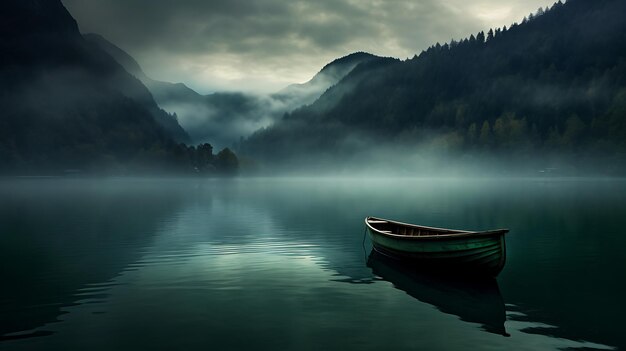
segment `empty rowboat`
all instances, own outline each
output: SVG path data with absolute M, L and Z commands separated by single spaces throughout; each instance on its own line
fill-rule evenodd
M 504 234 L 508 232 L 508 229 L 501 229 L 485 231 L 471 231 L 447 229 L 422 226 L 373 217 L 368 217 L 364 220 L 375 250 L 384 255 L 413 264 L 417 269 L 428 270 L 442 270 L 482 275 L 497 276 L 505 265 L 506 254 Z

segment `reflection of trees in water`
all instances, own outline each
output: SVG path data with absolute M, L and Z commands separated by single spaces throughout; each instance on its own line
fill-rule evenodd
M 139 258 L 141 248 L 145 247 L 164 220 L 178 210 L 181 200 L 179 191 L 148 182 L 136 181 L 120 182 L 100 180 L 26 180 L 6 181 L 0 184 L 0 234 L 0 272 L 3 286 L 0 290 L 0 340 L 46 335 L 45 331 L 28 332 L 56 320 L 61 313 L 63 307 L 75 304 L 77 300 L 90 297 L 85 295 L 77 296 L 78 290 L 87 286 L 99 286 L 88 291 L 94 297 L 106 293 L 107 283 L 128 265 Z

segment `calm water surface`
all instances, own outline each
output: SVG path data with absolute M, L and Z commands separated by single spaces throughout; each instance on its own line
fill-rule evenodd
M 415 350 L 483 350 L 625 349 L 626 273 L 626 182 L 619 180 L 387 180 L 307 179 L 167 180 L 121 179 L 97 180 L 38 179 L 0 180 L 0 350 L 135 350 L 139 349 L 296 350 Z M 417 274 L 370 253 L 372 247 L 364 237 L 363 219 L 367 214 L 427 225 L 470 229 L 511 228 L 507 238 L 508 262 L 498 280 L 468 281 Z

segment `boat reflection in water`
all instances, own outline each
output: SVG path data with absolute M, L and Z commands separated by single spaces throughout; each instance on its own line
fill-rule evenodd
M 505 306 L 496 279 L 491 277 L 474 277 L 468 278 L 447 275 L 443 276 L 432 272 L 421 272 L 413 266 L 409 266 L 372 250 L 366 263 L 372 270 L 374 274 L 391 283 L 398 289 L 402 290 L 411 296 L 423 302 L 434 306 L 442 312 L 458 316 L 462 321 L 481 324 L 485 331 L 506 336 L 510 336 L 506 332 L 504 325 L 506 318 Z

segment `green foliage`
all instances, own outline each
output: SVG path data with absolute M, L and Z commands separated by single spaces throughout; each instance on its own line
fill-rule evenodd
M 467 141 L 472 144 L 477 144 L 478 134 L 476 123 L 472 123 L 468 128 L 467 133 Z
M 528 135 L 527 123 L 525 119 L 516 119 L 514 113 L 508 113 L 496 119 L 493 129 L 495 140 L 497 145 L 506 150 L 514 149 L 521 146 L 527 141 Z
M 566 147 L 570 148 L 580 143 L 580 142 L 584 137 L 585 132 L 587 129 L 587 127 L 583 120 L 576 115 L 571 115 L 566 121 L 565 126 L 565 130 L 562 137 L 562 144 Z
M 232 175 L 236 174 L 239 168 L 239 162 L 237 157 L 230 149 L 226 148 L 221 151 L 216 155 L 213 154 L 213 147 L 207 142 L 196 147 L 179 144 L 177 147 L 177 152 L 174 159 L 176 164 L 183 169 L 188 169 L 195 173 L 204 174 L 211 174 L 216 175 L 221 174 Z
M 491 132 L 491 128 L 489 122 L 485 120 L 482 125 L 480 133 L 479 141 L 480 145 L 487 146 L 491 144 L 492 142 Z
M 236 156 L 229 148 L 225 148 L 217 154 L 215 162 L 217 169 L 221 172 L 225 174 L 232 174 L 236 173 L 239 167 L 239 162 Z

